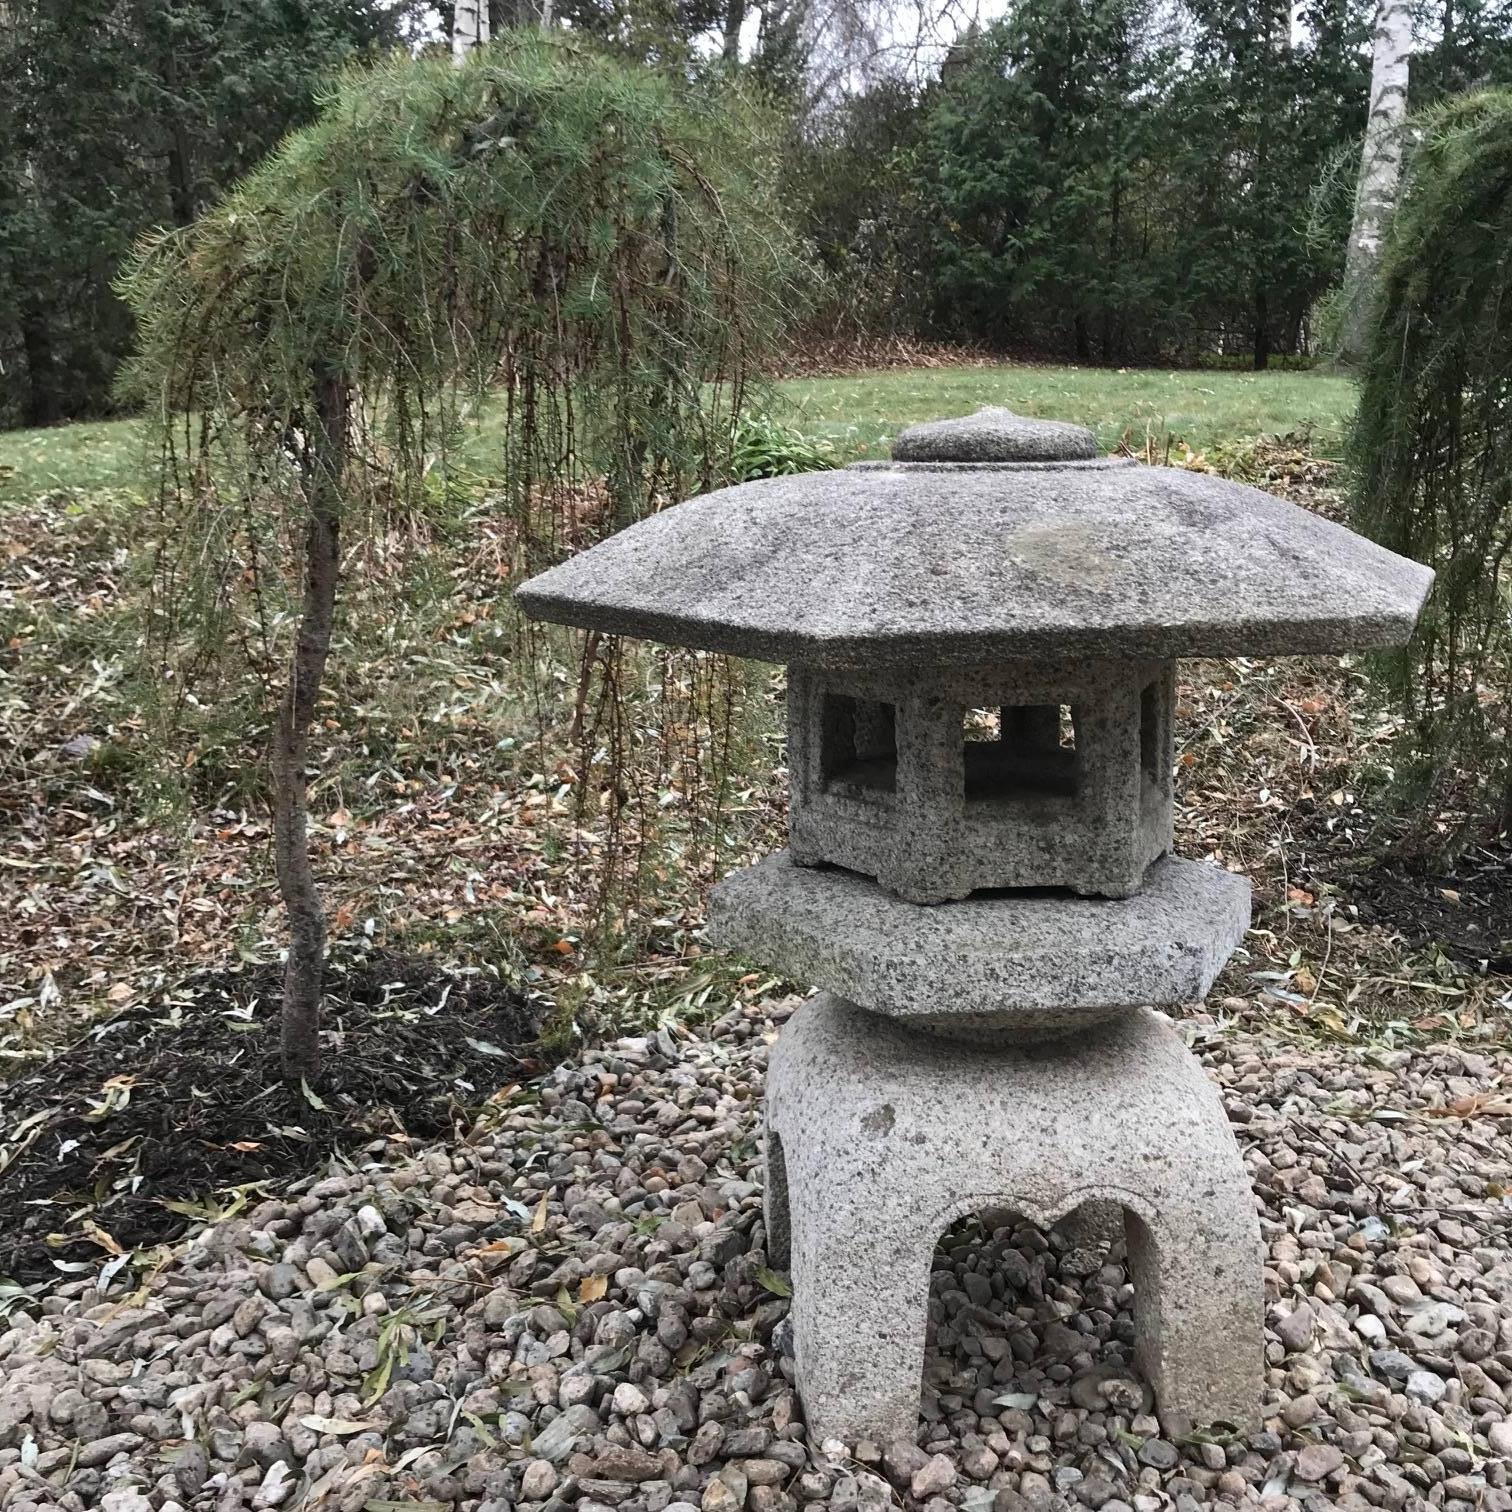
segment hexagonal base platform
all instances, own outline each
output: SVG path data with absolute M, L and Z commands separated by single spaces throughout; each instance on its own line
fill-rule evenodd
M 1150 867 L 1141 890 L 1128 899 L 1105 900 L 1046 893 L 984 895 L 933 908 L 903 902 L 869 879 L 842 870 L 799 867 L 784 851 L 726 879 L 712 893 L 710 935 L 722 947 L 751 957 L 795 980 L 813 983 L 870 1009 L 950 1037 L 977 1040 L 1038 1037 L 1065 1032 L 1138 1006 L 1171 1006 L 1200 1000 L 1249 925 L 1249 881 L 1204 863 L 1165 856 Z

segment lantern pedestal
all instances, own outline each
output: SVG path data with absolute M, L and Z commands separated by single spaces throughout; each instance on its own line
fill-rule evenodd
M 1142 1009 L 1070 1037 L 1012 1047 L 964 1045 L 912 1030 L 825 992 L 799 1009 L 773 1049 L 767 1088 L 767 1214 L 773 1263 L 791 1265 L 797 1373 L 810 1430 L 816 1439 L 912 1439 L 916 1425 L 924 1357 L 930 1269 L 936 1241 L 952 1221 L 986 1209 L 1011 1209 L 1047 1227 L 1086 1204 L 1123 1211 L 1135 1290 L 1136 1364 L 1154 1388 L 1160 1420 L 1169 1435 L 1222 1421 L 1244 1431 L 1256 1429 L 1263 1385 L 1262 1245 L 1249 1182 L 1217 1093 L 1192 1055 L 1160 1017 Z

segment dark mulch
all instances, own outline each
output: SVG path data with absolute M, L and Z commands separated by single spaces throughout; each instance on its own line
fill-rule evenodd
M 1470 846 L 1448 870 L 1419 857 L 1394 851 L 1389 827 L 1358 808 L 1346 814 L 1326 813 L 1322 807 L 1302 820 L 1292 860 L 1298 881 L 1326 881 L 1357 909 L 1361 920 L 1399 934 L 1411 950 L 1436 947 L 1468 969 L 1512 975 L 1512 847 L 1504 837 L 1489 844 Z
M 420 1141 L 470 1127 L 474 1111 L 501 1088 L 535 1073 L 536 1021 L 524 996 L 485 975 L 451 973 L 423 960 L 376 953 L 329 969 L 324 1017 L 325 1059 L 319 1082 L 307 1090 L 280 1080 L 277 1023 L 280 969 L 268 965 L 196 976 L 153 1003 L 99 1025 L 80 1043 L 0 1089 L 0 1160 L 13 1155 L 0 1177 L 0 1273 L 25 1285 L 101 1263 L 114 1253 L 175 1240 L 195 1222 L 238 1203 L 257 1201 L 255 1183 L 277 1188 L 323 1167 L 331 1154 L 392 1133 Z

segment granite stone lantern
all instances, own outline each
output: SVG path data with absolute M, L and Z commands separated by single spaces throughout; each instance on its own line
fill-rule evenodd
M 1135 1354 L 1168 1433 L 1216 1423 L 1255 1427 L 1262 1393 L 1262 1247 L 1249 1182 L 1217 1092 L 1159 1009 L 1200 1001 L 1249 924 L 1249 883 L 1217 866 L 1172 855 L 1174 662 L 1182 656 L 1265 656 L 1395 646 L 1409 637 L 1432 578 L 1428 570 L 1265 493 L 1206 475 L 1099 457 L 1090 431 L 995 410 L 903 431 L 890 461 L 727 488 L 664 511 L 524 585 L 518 596 L 533 617 L 787 664 L 790 791 L 790 848 L 724 881 L 714 892 L 710 929 L 718 942 L 821 989 L 791 1020 L 772 1051 L 767 1091 L 766 1220 L 773 1262 L 791 1266 L 797 1382 L 816 1438 L 911 1438 L 919 1405 L 931 1259 L 938 1237 L 958 1217 L 1009 1208 L 1047 1227 L 1075 1215 L 1122 1218 L 1135 1290 Z

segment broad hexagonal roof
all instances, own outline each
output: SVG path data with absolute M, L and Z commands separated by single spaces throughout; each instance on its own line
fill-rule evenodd
M 1296 654 L 1394 646 L 1408 639 L 1433 579 L 1430 570 L 1268 493 L 1204 474 L 1116 459 L 1021 462 L 995 455 L 973 420 L 969 461 L 893 462 L 765 480 L 716 491 L 662 511 L 524 584 L 517 595 L 531 617 L 750 657 L 823 666 L 958 665 L 1024 658 Z

